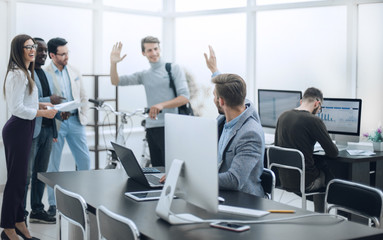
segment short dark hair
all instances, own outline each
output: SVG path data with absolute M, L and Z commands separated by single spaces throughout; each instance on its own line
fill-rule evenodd
M 323 102 L 323 93 L 319 89 L 312 87 L 309 88 L 305 90 L 307 91 L 304 92 L 302 100 L 305 101 L 311 102 L 319 100 L 319 101 Z
M 160 42 L 158 38 L 152 36 L 148 36 L 146 37 L 141 40 L 141 44 L 142 52 L 145 52 L 145 49 L 144 44 L 147 43 L 156 43 L 160 44 Z
M 51 59 L 50 54 L 51 53 L 56 54 L 57 52 L 57 48 L 60 46 L 64 46 L 68 43 L 64 38 L 60 38 L 58 37 L 56 38 L 50 39 L 47 44 L 48 48 L 48 54 Z
M 35 37 L 34 40 L 36 41 L 45 42 L 45 40 L 41 38 L 37 37 Z
M 228 106 L 230 107 L 234 107 L 243 105 L 246 97 L 246 84 L 244 80 L 238 75 L 234 74 L 220 74 L 212 79 L 212 83 L 214 83 L 217 96 L 223 98 Z

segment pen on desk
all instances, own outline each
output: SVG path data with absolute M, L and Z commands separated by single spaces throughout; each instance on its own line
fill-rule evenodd
M 273 213 L 295 213 L 295 210 L 268 210 L 268 212 Z

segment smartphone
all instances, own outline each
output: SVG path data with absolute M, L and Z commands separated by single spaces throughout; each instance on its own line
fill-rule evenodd
M 212 227 L 224 229 L 237 232 L 242 232 L 250 229 L 250 226 L 246 225 L 241 225 L 236 223 L 224 222 L 212 222 L 214 223 L 210 223 L 211 228 Z
M 162 190 L 156 190 L 152 191 L 148 191 L 132 192 L 126 192 L 125 195 L 137 201 L 141 201 L 156 200 L 160 198 Z

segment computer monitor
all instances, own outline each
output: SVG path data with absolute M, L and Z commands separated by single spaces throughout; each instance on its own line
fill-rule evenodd
M 358 142 L 359 140 L 361 119 L 362 101 L 361 99 L 339 98 L 324 98 L 322 105 L 322 112 L 318 115 L 326 125 L 328 131 L 332 136 L 333 140 L 335 140 L 337 144 L 344 144 L 348 142 Z
M 181 224 L 201 221 L 201 219 L 189 214 L 173 214 L 170 209 L 174 194 L 178 197 L 209 212 L 217 212 L 218 206 L 218 177 L 217 154 L 218 131 L 216 119 L 173 114 L 165 114 L 165 164 L 167 177 L 156 211 L 158 216 L 172 224 Z
M 258 112 L 260 117 L 261 123 L 263 127 L 275 128 L 279 117 L 285 111 L 293 109 L 300 106 L 300 101 L 302 97 L 301 91 L 276 90 L 264 89 L 258 89 Z

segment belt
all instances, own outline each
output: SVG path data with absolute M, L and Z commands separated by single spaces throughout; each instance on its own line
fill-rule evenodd
M 78 112 L 74 113 L 71 113 L 70 116 L 78 116 Z

